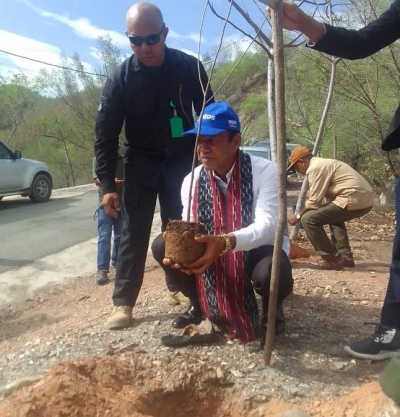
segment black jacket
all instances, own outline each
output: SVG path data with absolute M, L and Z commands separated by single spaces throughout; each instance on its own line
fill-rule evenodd
M 116 161 L 116 150 L 123 124 L 125 129 L 124 154 L 125 167 L 124 172 L 125 183 L 138 183 L 155 188 L 159 185 L 160 177 L 163 175 L 168 187 L 180 187 L 183 179 L 191 169 L 194 147 L 194 137 L 172 138 L 170 120 L 174 115 L 174 105 L 178 116 L 182 118 L 184 131 L 194 127 L 193 110 L 199 115 L 203 104 L 203 92 L 198 73 L 199 67 L 203 86 L 206 87 L 208 79 L 203 66 L 196 58 L 179 51 L 165 47 L 165 62 L 159 67 L 150 68 L 142 65 L 134 54 L 120 65 L 112 77 L 108 78 L 103 91 L 97 114 L 96 127 L 95 153 L 98 167 L 96 172 L 105 193 L 115 191 L 114 177 Z M 207 90 L 208 103 L 213 102 L 211 89 Z
M 400 38 L 400 0 L 395 0 L 389 9 L 385 12 L 377 19 L 360 30 L 352 30 L 326 25 L 326 33 L 321 40 L 312 48 L 331 55 L 353 60 L 367 57 L 389 45 Z M 387 151 L 400 148 L 400 105 L 399 105 L 389 127 L 382 144 L 382 150 Z

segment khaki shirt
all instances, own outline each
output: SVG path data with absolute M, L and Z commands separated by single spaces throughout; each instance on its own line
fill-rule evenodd
M 338 160 L 313 157 L 307 170 L 306 175 L 309 181 L 309 197 L 304 206 L 310 209 L 318 209 L 323 203 L 324 197 L 327 202 L 331 202 L 341 208 L 349 210 L 355 210 L 362 209 L 373 206 L 375 198 L 373 191 L 367 180 L 347 164 Z

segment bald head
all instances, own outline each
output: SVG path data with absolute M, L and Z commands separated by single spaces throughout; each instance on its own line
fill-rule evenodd
M 162 13 L 158 7 L 151 3 L 145 2 L 140 2 L 135 4 L 128 10 L 126 18 L 127 26 L 127 34 L 130 40 L 130 45 L 138 60 L 144 65 L 150 67 L 159 66 L 163 64 L 165 57 L 165 41 L 168 34 L 168 28 L 164 25 Z
M 136 24 L 140 23 L 140 25 L 149 26 L 156 25 L 159 29 L 163 23 L 163 17 L 161 12 L 159 8 L 153 4 L 148 2 L 139 2 L 130 7 L 127 13 L 126 17 L 126 21 L 128 30 L 133 26 L 133 28 Z

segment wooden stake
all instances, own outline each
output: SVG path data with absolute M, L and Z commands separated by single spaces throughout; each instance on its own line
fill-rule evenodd
M 280 269 L 281 253 L 284 233 L 287 226 L 286 168 L 286 140 L 285 117 L 285 94 L 284 71 L 283 33 L 282 18 L 282 0 L 276 0 L 275 4 L 275 8 L 272 14 L 273 55 L 275 74 L 275 93 L 276 115 L 277 154 L 278 176 L 278 214 L 277 225 L 274 244 L 275 249 L 273 254 L 270 289 L 266 342 L 264 348 L 264 360 L 266 365 L 269 366 L 271 361 L 274 339 Z

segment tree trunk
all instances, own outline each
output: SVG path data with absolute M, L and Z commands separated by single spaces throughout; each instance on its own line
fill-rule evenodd
M 268 70 L 267 75 L 268 79 L 267 92 L 268 98 L 267 102 L 268 108 L 268 114 L 269 136 L 271 152 L 271 157 L 272 161 L 277 161 L 277 150 L 276 127 L 276 116 L 275 93 L 275 82 L 274 63 L 273 59 L 269 58 L 268 61 Z M 273 52 L 271 49 L 271 55 Z
M 333 92 L 335 80 L 337 64 L 340 58 L 332 57 L 331 74 L 327 97 L 318 130 L 312 153 L 315 157 L 317 155 L 322 139 L 325 126 L 326 122 L 333 96 Z M 296 206 L 296 212 L 299 212 L 304 206 L 306 200 L 306 196 L 308 189 L 308 181 L 306 177 L 303 182 L 298 200 Z M 300 227 L 300 221 L 295 226 L 291 228 L 290 237 L 291 240 L 297 240 L 298 234 Z
M 277 225 L 274 244 L 275 249 L 273 254 L 268 312 L 268 317 L 266 341 L 264 351 L 264 358 L 266 366 L 270 365 L 273 347 L 275 328 L 275 324 L 280 270 L 281 252 L 284 233 L 287 226 L 287 207 L 286 184 L 286 140 L 285 117 L 285 91 L 284 68 L 283 34 L 282 23 L 282 0 L 276 0 L 276 8 L 273 13 L 272 26 L 274 56 L 275 92 L 276 118 L 278 181 L 278 214 Z
M 72 163 L 70 159 L 67 147 L 65 142 L 63 139 L 62 143 L 63 143 L 64 152 L 71 177 L 72 181 L 72 186 L 75 186 L 76 184 L 75 175 Z

